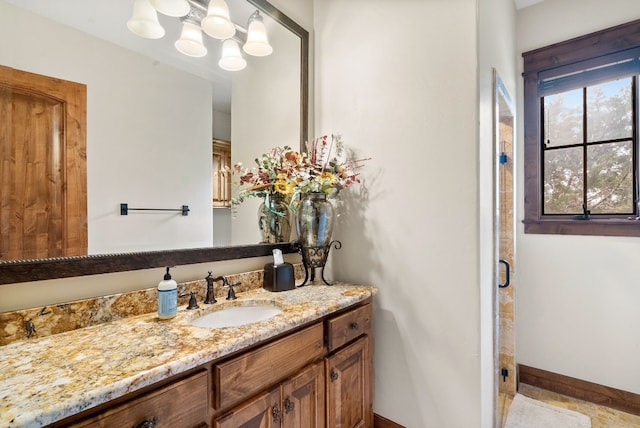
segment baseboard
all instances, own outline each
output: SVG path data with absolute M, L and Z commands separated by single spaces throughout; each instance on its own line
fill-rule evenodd
M 640 394 L 633 393 L 586 381 L 519 364 L 518 367 L 518 382 L 530 385 L 550 391 L 619 410 L 636 415 L 640 415 Z
M 387 419 L 377 414 L 374 414 L 374 428 L 406 428 L 401 425 Z

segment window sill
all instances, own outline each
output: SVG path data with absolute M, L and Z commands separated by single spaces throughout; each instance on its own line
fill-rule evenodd
M 610 236 L 615 236 L 640 237 L 640 220 L 620 219 L 592 219 L 588 220 L 575 220 L 563 219 L 523 220 L 525 234 L 546 234 L 569 235 Z

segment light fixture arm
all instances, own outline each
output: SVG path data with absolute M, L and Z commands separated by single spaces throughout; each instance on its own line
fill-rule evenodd
M 248 22 L 249 24 L 252 20 L 256 20 L 263 21 L 263 19 L 261 15 L 260 14 L 259 10 L 257 10 L 248 18 Z
M 202 20 L 206 15 L 207 9 L 199 1 L 195 0 L 188 0 L 191 7 L 188 14 L 180 18 L 181 23 L 189 22 L 195 25 L 200 25 Z

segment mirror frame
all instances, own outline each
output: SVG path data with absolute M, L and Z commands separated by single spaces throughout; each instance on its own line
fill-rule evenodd
M 279 249 L 284 253 L 293 253 L 298 252 L 290 242 L 222 247 L 213 247 L 129 253 L 77 256 L 23 260 L 0 261 L 0 285 L 63 278 L 138 270 L 169 266 L 173 266 L 266 256 L 272 256 L 272 249 Z M 304 151 L 308 136 L 309 32 L 302 27 L 266 0 L 246 0 L 289 30 L 301 39 L 300 64 L 300 150 Z

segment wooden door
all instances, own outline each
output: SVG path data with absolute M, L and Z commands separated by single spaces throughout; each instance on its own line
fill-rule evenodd
M 299 374 L 282 386 L 282 396 L 283 428 L 323 428 L 325 425 L 325 388 L 324 363 L 321 361 L 304 370 Z
M 364 336 L 352 344 L 328 357 L 326 362 L 327 404 L 327 426 L 339 428 L 373 427 L 373 413 L 371 388 L 372 376 L 370 345 L 370 340 L 369 336 Z
M 270 428 L 281 427 L 281 416 L 282 418 L 280 403 L 280 388 L 279 386 L 269 392 L 262 394 L 243 405 L 239 406 L 226 415 L 216 419 L 214 427 L 218 428 Z
M 86 86 L 84 85 L 0 66 L 0 260 L 40 258 L 87 254 L 86 116 Z

